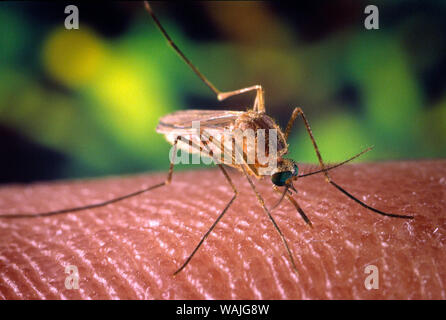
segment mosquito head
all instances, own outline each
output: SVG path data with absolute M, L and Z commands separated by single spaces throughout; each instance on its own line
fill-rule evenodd
M 296 177 L 298 174 L 298 167 L 296 162 L 290 159 L 280 158 L 282 159 L 279 159 L 277 164 L 277 168 L 274 172 L 271 177 L 272 183 L 276 185 L 277 186 L 286 186 L 284 185 L 292 186 L 291 182 L 293 177 Z

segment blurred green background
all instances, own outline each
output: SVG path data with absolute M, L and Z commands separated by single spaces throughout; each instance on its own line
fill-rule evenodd
M 379 161 L 446 157 L 446 3 L 442 1 L 374 1 L 379 9 L 380 30 L 366 30 L 364 9 L 369 2 L 353 0 L 337 1 L 303 1 L 293 4 L 285 2 L 234 2 L 152 3 L 153 8 L 172 37 L 187 55 L 221 91 L 232 90 L 261 83 L 266 91 L 266 111 L 284 127 L 294 107 L 299 106 L 305 110 L 325 161 L 344 160 L 368 146 L 375 145 L 375 149 L 363 157 L 361 161 Z M 188 68 L 167 45 L 140 2 L 57 2 L 0 2 L 0 183 L 88 177 L 168 169 L 169 144 L 155 130 L 159 117 L 174 110 L 187 109 L 226 109 L 245 110 L 253 104 L 254 93 L 218 102 L 213 94 Z M 298 162 L 317 162 L 313 149 L 302 124 L 298 122 L 291 136 L 290 156 Z M 80 30 L 65 30 L 65 5 L 74 4 L 79 8 Z

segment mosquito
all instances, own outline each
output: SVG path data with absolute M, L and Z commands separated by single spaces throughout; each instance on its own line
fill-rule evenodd
M 256 85 L 232 91 L 224 92 L 217 89 L 198 69 L 185 55 L 173 41 L 154 13 L 149 3 L 145 1 L 143 5 L 168 43 L 180 57 L 205 84 L 214 92 L 220 102 L 230 97 L 254 91 L 256 94 L 252 109 L 246 111 L 214 110 L 192 110 L 178 111 L 161 118 L 156 129 L 157 132 L 163 134 L 172 146 L 173 154 L 176 155 L 177 148 L 192 153 L 207 150 L 210 156 L 216 160 L 215 151 L 221 151 L 220 155 L 225 153 L 218 141 L 209 134 L 209 130 L 218 131 L 252 128 L 257 129 L 274 129 L 277 133 L 277 167 L 266 175 L 260 173 L 263 164 L 255 160 L 253 164 L 247 162 L 246 148 L 236 149 L 242 156 L 242 163 L 233 162 L 223 163 L 238 169 L 247 180 L 260 206 L 281 238 L 293 270 L 298 272 L 293 255 L 286 239 L 271 213 L 286 198 L 295 208 L 307 225 L 312 229 L 312 223 L 298 203 L 292 196 L 297 191 L 292 183 L 300 178 L 322 173 L 326 181 L 352 200 L 372 212 L 389 217 L 407 219 L 413 219 L 413 216 L 402 215 L 384 212 L 368 205 L 354 196 L 331 179 L 329 171 L 353 160 L 372 149 L 371 147 L 340 163 L 328 165 L 323 160 L 308 121 L 302 109 L 298 107 L 294 109 L 284 132 L 280 128 L 272 118 L 265 113 L 264 91 L 261 85 Z M 288 138 L 295 122 L 300 116 L 314 148 L 319 164 L 319 169 L 306 173 L 299 173 L 299 166 L 294 160 L 283 157 L 288 153 Z M 170 184 L 172 180 L 175 156 L 170 158 L 170 165 L 167 177 L 163 182 L 107 201 L 78 207 L 34 214 L 2 214 L 0 218 L 12 219 L 45 217 L 52 216 L 101 207 L 127 199 Z M 237 198 L 238 191 L 222 163 L 216 163 L 233 191 L 233 196 L 184 262 L 174 273 L 175 276 L 186 267 L 204 242 Z M 282 196 L 272 208 L 267 208 L 263 198 L 256 188 L 251 177 L 260 179 L 270 175 L 273 190 Z M 191 131 L 194 121 L 200 121 L 200 131 L 195 133 Z M 234 159 L 234 153 L 229 156 Z

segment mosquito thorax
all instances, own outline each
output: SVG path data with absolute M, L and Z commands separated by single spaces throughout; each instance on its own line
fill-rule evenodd
M 279 157 L 285 154 L 287 151 L 288 146 L 285 139 L 283 134 L 279 127 L 274 120 L 274 119 L 264 113 L 260 113 L 252 110 L 249 110 L 240 115 L 238 119 L 235 122 L 234 129 L 238 129 L 244 132 L 247 130 L 251 130 L 256 133 L 260 130 L 265 130 L 265 155 L 269 157 L 269 144 L 270 134 L 269 130 L 276 130 L 277 135 L 277 139 L 276 152 Z
M 297 164 L 294 160 L 283 158 L 279 158 L 278 161 L 277 165 L 277 169 L 273 171 L 273 173 L 271 176 L 272 183 L 276 185 L 277 186 L 282 186 L 286 185 L 287 180 L 298 175 L 298 168 Z

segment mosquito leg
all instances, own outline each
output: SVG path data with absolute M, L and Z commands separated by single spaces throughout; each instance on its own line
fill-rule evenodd
M 298 274 L 297 268 L 295 264 L 293 256 L 286 240 L 286 239 L 272 216 L 267 208 L 263 199 L 255 187 L 246 170 L 245 166 L 249 166 L 248 165 L 245 160 L 244 163 L 240 165 L 240 169 L 241 168 L 250 185 L 254 192 L 259 203 L 269 218 L 282 240 L 287 252 L 292 265 L 293 270 Z M 243 151 L 235 143 L 235 152 L 242 155 Z M 208 138 L 210 137 L 203 130 L 202 134 Z M 210 142 L 215 144 L 214 140 Z M 241 158 L 244 159 L 244 157 Z
M 222 171 L 234 192 L 234 194 L 230 201 L 227 204 L 223 210 L 209 229 L 203 236 L 198 244 L 180 268 L 176 271 L 175 271 L 174 275 L 176 275 L 185 268 L 190 261 L 198 250 L 202 244 L 213 230 L 218 223 L 223 217 L 236 198 L 238 193 L 238 192 L 230 177 L 224 168 L 221 164 L 218 164 L 218 166 Z
M 144 4 L 146 10 L 151 16 L 157 26 L 168 43 L 176 52 L 181 58 L 192 70 L 212 91 L 216 94 L 219 101 L 221 101 L 229 97 L 247 92 L 249 91 L 256 90 L 257 92 L 254 104 L 254 111 L 261 112 L 265 112 L 264 100 L 264 92 L 261 86 L 257 85 L 233 91 L 227 92 L 222 92 L 215 87 L 198 69 L 186 56 L 171 38 L 160 22 L 156 15 L 154 13 L 148 1 L 145 1 Z
M 362 206 L 374 212 L 384 216 L 399 218 L 413 219 L 413 216 L 409 216 L 387 213 L 374 208 L 366 204 L 352 195 L 333 181 L 330 176 L 326 167 L 323 161 L 318 147 L 315 140 L 310 126 L 302 109 L 298 107 L 299 108 L 295 108 L 287 126 L 285 135 L 286 139 L 297 116 L 301 116 L 307 131 L 309 135 L 311 140 L 317 156 L 323 172 L 325 176 L 325 180 L 347 196 Z
M 273 189 L 277 192 L 282 195 L 282 197 L 280 201 L 282 201 L 283 197 L 286 196 L 287 198 L 293 205 L 299 213 L 300 214 L 302 218 L 309 227 L 313 228 L 313 226 L 310 220 L 304 212 L 303 210 L 295 199 L 287 192 L 282 193 L 277 187 L 278 186 L 273 185 Z M 279 202 L 278 204 L 273 207 L 276 207 L 281 203 Z
M 264 95 L 264 91 L 261 85 L 255 85 L 253 86 L 244 88 L 233 91 L 227 92 L 222 92 L 217 95 L 218 100 L 221 101 L 232 96 L 238 95 L 247 92 L 255 90 L 257 91 L 255 100 L 253 110 L 258 112 L 263 113 L 265 112 Z
M 284 135 L 285 139 L 285 141 L 287 141 L 290 133 L 295 121 L 299 114 L 296 110 L 299 108 L 295 108 L 290 118 L 286 127 Z
M 217 96 L 220 92 L 198 69 L 185 55 L 174 42 L 169 35 L 160 22 L 157 17 L 154 13 L 148 1 L 144 1 L 144 5 L 146 10 L 151 16 L 157 26 L 169 44 L 176 52 L 181 58 L 192 70 Z
M 260 194 L 256 189 L 245 168 L 244 165 L 240 166 L 251 187 L 254 192 L 259 203 L 267 215 L 276 230 L 281 238 L 283 243 L 285 247 L 292 265 L 293 270 L 297 273 L 298 273 L 298 271 L 292 254 L 285 237 L 276 222 L 267 208 L 263 199 Z
M 210 228 L 202 238 L 196 247 L 183 264 L 174 274 L 175 275 L 185 268 L 199 248 L 221 219 L 225 213 L 229 208 L 237 196 L 238 192 L 229 176 L 227 172 L 221 164 L 218 164 L 216 156 L 209 147 L 209 143 L 214 144 L 216 143 L 209 134 L 205 130 L 201 129 L 199 133 L 201 138 L 201 146 L 196 146 L 195 144 L 196 149 L 202 152 L 204 148 L 208 151 L 208 155 L 214 159 L 231 186 L 234 192 L 233 198 L 231 199 L 215 221 Z M 204 137 L 210 140 L 204 140 L 203 137 Z M 192 144 L 192 141 L 189 141 L 189 144 Z
M 0 215 L 0 218 L 10 219 L 31 218 L 45 217 L 65 214 L 90 209 L 101 207 L 136 196 L 141 194 L 169 184 L 172 178 L 174 163 L 174 161 L 171 161 L 169 170 L 168 175 L 165 181 L 155 185 L 137 191 L 132 193 L 128 194 L 109 200 L 89 205 L 59 210 L 53 211 L 34 214 L 4 214 Z M 177 137 L 174 142 L 173 147 L 174 153 L 172 154 L 176 155 L 176 149 L 177 143 L 180 137 Z
M 267 208 L 263 199 L 256 189 L 246 170 L 245 166 L 249 166 L 248 165 L 245 160 L 244 163 L 240 165 L 240 167 L 248 181 L 256 196 L 259 203 L 269 218 L 282 240 L 287 252 L 292 265 L 293 270 L 298 273 L 291 251 L 285 238 L 279 227 Z M 243 156 L 243 151 L 235 143 L 235 152 Z M 209 139 L 209 135 L 204 131 L 201 133 Z M 209 141 L 212 143 L 215 145 L 215 141 Z M 244 159 L 244 157 L 241 158 Z

